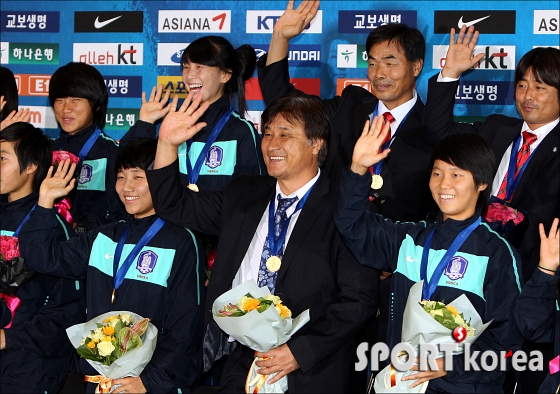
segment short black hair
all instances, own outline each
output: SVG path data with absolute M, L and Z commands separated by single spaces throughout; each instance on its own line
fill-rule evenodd
M 97 69 L 90 65 L 83 63 L 71 62 L 57 69 L 50 79 L 49 88 L 49 98 L 51 106 L 54 106 L 55 99 L 69 97 L 83 98 L 87 99 L 94 115 L 94 122 L 101 131 L 104 127 L 108 103 L 108 92 L 103 77 Z
M 406 58 L 410 63 L 419 60 L 423 60 L 425 56 L 426 45 L 425 40 L 421 32 L 415 28 L 412 28 L 405 24 L 399 23 L 397 24 L 389 24 L 380 26 L 370 32 L 366 41 L 366 51 L 369 56 L 370 49 L 376 44 L 384 42 L 393 43 L 402 49 Z
M 6 105 L 4 107 L 1 112 L 0 121 L 5 119 L 13 110 L 18 110 L 18 91 L 17 86 L 14 75 L 11 70 L 5 67 L 0 67 L 0 96 L 4 96 L 4 100 L 6 101 Z
M 233 105 L 236 98 L 238 102 L 239 112 L 243 117 L 246 111 L 245 86 L 244 81 L 248 80 L 253 73 L 256 67 L 256 54 L 254 48 L 247 44 L 245 44 L 236 49 L 232 45 L 228 40 L 220 36 L 204 36 L 192 42 L 184 51 L 181 58 L 181 67 L 190 62 L 196 63 L 212 67 L 216 67 L 225 72 L 231 72 L 232 76 L 225 85 L 225 92 Z
M 0 132 L 0 140 L 13 143 L 15 153 L 18 159 L 21 174 L 26 170 L 29 165 L 36 165 L 37 169 L 35 175 L 32 186 L 34 192 L 38 192 L 41 184 L 45 177 L 52 163 L 52 149 L 50 140 L 41 130 L 26 122 L 17 122 L 8 126 Z
M 487 185 L 486 189 L 480 192 L 477 202 L 477 206 L 481 209 L 483 215 L 485 214 L 490 197 L 495 168 L 495 156 L 483 138 L 475 134 L 456 134 L 445 138 L 435 147 L 430 160 L 430 168 L 433 168 L 435 160 L 440 160 L 447 163 L 469 172 L 472 174 L 476 188 L 485 184 Z
M 537 47 L 539 48 L 534 48 L 525 54 L 520 60 L 515 70 L 514 81 L 516 86 L 519 81 L 523 78 L 530 68 L 535 79 L 557 89 L 559 103 L 560 101 L 560 50 L 552 47 Z
M 116 159 L 115 168 L 116 173 L 125 169 L 138 168 L 146 171 L 153 162 L 155 158 L 157 143 L 157 139 L 147 138 L 139 138 L 141 139 L 134 140 L 127 144 L 119 153 Z
M 309 141 L 323 140 L 323 143 L 318 155 L 318 165 L 321 166 L 325 161 L 328 151 L 328 146 L 330 134 L 330 122 L 329 117 L 323 104 L 318 98 L 312 97 L 308 97 L 297 94 L 289 94 L 275 101 L 265 109 L 261 117 L 262 131 L 266 130 L 269 124 L 277 115 L 281 115 L 289 122 L 293 124 L 300 123 L 304 130 Z

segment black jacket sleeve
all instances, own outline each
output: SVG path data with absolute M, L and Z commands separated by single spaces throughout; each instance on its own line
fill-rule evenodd
M 204 256 L 202 247 L 197 242 L 194 236 L 190 231 L 186 230 L 189 234 L 179 246 L 173 262 L 173 268 L 168 281 L 165 306 L 167 317 L 163 326 L 159 331 L 156 348 L 150 362 L 139 376 L 148 392 L 170 392 L 174 389 L 180 388 L 184 390 L 189 388 L 195 382 L 201 360 L 199 344 L 201 343 L 203 330 L 204 293 Z
M 119 146 L 121 149 L 129 143 L 134 140 L 142 138 L 149 138 L 156 139 L 156 125 L 145 121 L 138 120 L 125 134 L 119 141 Z

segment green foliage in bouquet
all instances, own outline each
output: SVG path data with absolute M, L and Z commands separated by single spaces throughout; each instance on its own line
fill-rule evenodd
M 470 320 L 466 323 L 463 313 L 459 313 L 457 309 L 451 305 L 447 305 L 438 301 L 428 301 L 424 300 L 419 303 L 427 313 L 428 313 L 438 322 L 448 329 L 452 330 L 460 326 L 466 328 L 468 336 L 474 336 L 475 328 L 470 326 Z

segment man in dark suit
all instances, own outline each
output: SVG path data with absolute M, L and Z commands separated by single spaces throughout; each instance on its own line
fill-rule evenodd
M 241 177 L 219 192 L 194 192 L 181 186 L 177 161 L 177 146 L 190 138 L 205 124 L 194 124 L 205 109 L 205 104 L 195 111 L 200 102 L 200 93 L 189 108 L 192 92 L 176 113 L 177 98 L 171 104 L 171 110 L 160 127 L 157 153 L 153 170 L 147 172 L 154 205 L 158 215 L 166 220 L 201 232 L 219 236 L 219 242 L 207 294 L 206 324 L 211 323 L 210 309 L 215 299 L 235 285 L 254 279 L 261 285 L 267 285 L 296 315 L 309 308 L 311 320 L 285 344 L 258 355 L 270 359 L 257 362 L 262 374 L 279 373 L 273 378 L 274 382 L 287 374 L 290 393 L 321 392 L 349 392 L 349 374 L 354 368 L 355 345 L 354 336 L 363 324 L 377 309 L 377 295 L 379 272 L 357 264 L 343 244 L 331 218 L 338 190 L 318 167 L 327 154 L 329 127 L 328 117 L 319 99 L 303 97 L 284 97 L 268 107 L 262 115 L 263 130 L 262 151 L 268 172 L 272 177 L 253 176 Z M 283 254 L 279 271 L 265 267 L 261 258 L 271 246 L 268 225 L 269 210 L 274 212 L 284 198 L 298 198 L 285 213 L 289 218 L 285 240 L 279 253 L 271 252 L 270 256 Z M 222 392 L 244 392 L 246 377 L 256 353 L 238 343 L 226 362 L 220 384 Z M 216 342 L 208 344 L 205 339 L 205 345 L 220 345 Z
M 488 117 L 482 122 L 456 124 L 453 120 L 453 108 L 460 75 L 481 60 L 484 54 L 473 55 L 478 36 L 473 27 L 467 30 L 464 26 L 455 40 L 455 30 L 451 29 L 450 44 L 443 69 L 429 80 L 428 97 L 424 115 L 425 133 L 424 138 L 434 144 L 451 133 L 477 133 L 485 139 L 493 151 L 496 158 L 495 176 L 492 186 L 492 195 L 504 199 L 506 189 L 510 188 L 509 205 L 525 214 L 525 220 L 509 241 L 519 252 L 522 258 L 523 280 L 528 281 L 537 267 L 539 259 L 539 222 L 549 229 L 554 218 L 560 215 L 560 74 L 560 50 L 553 48 L 534 48 L 521 58 L 516 68 L 514 77 L 516 107 L 522 119 L 495 114 Z M 510 159 L 516 160 L 526 135 L 530 137 L 530 158 L 524 170 L 517 175 L 509 185 L 507 174 Z M 545 375 L 545 370 L 540 376 L 526 377 L 518 380 L 522 392 L 536 392 Z M 527 343 L 523 350 L 541 349 Z M 543 349 L 544 359 L 547 360 L 547 354 L 552 355 L 551 349 Z M 513 149 L 519 138 L 518 149 Z
M 323 167 L 332 180 L 339 181 L 343 168 L 350 165 L 354 146 L 361 133 L 366 121 L 389 112 L 394 120 L 391 124 L 391 138 L 386 145 L 391 148 L 391 153 L 380 166 L 370 169 L 371 174 L 378 173 L 383 182 L 370 189 L 368 209 L 393 220 L 406 221 L 423 221 L 430 210 L 437 211 L 427 187 L 429 179 L 429 160 L 433 148 L 421 139 L 420 126 L 424 105 L 415 90 L 415 81 L 422 70 L 425 52 L 425 39 L 418 30 L 403 24 L 389 24 L 377 28 L 370 33 L 366 42 L 368 57 L 368 76 L 372 93 L 360 87 L 347 86 L 340 95 L 323 100 L 329 116 L 332 130 L 328 155 Z M 264 100 L 268 104 L 286 94 L 296 90 L 290 82 L 287 56 L 289 40 L 300 34 L 315 16 L 319 7 L 319 1 L 303 1 L 296 9 L 289 3 L 283 15 L 276 21 L 270 43 L 268 54 L 260 58 L 257 64 L 260 84 Z

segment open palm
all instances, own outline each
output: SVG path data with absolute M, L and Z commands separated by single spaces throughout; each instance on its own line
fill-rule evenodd
M 388 156 L 390 149 L 386 149 L 380 153 L 379 152 L 385 138 L 390 129 L 390 122 L 384 122 L 383 117 L 375 117 L 372 122 L 366 121 L 362 134 L 355 144 L 352 160 L 352 171 L 357 173 L 364 174 L 370 166 L 374 165 Z

